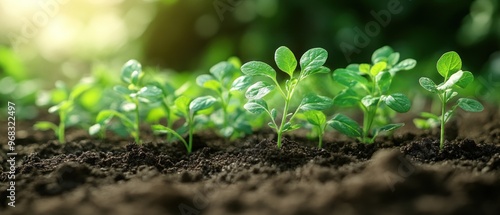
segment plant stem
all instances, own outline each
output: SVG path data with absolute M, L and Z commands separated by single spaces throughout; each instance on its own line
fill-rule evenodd
M 189 122 L 189 129 L 188 134 L 189 138 L 188 142 L 188 146 L 187 151 L 189 155 L 192 151 L 193 141 L 194 125 L 193 126 L 194 122 L 194 117 L 193 117 L 189 120 L 188 124 Z
M 324 130 L 320 129 L 319 128 L 318 141 L 318 148 L 322 148 L 322 143 Z
M 170 117 L 170 112 L 171 112 L 170 108 L 165 101 L 164 99 L 162 103 L 162 104 L 164 107 L 167 122 L 167 126 L 168 128 L 172 128 L 173 122 L 170 121 L 172 121 Z M 167 141 L 170 141 L 172 136 L 171 132 L 167 133 L 166 137 Z
M 60 114 L 60 122 L 58 128 L 58 134 L 57 134 L 59 142 L 62 144 L 66 143 L 65 142 L 65 124 L 66 118 L 64 114 Z
M 136 119 L 136 123 L 135 128 L 136 126 L 135 136 L 135 140 L 136 144 L 141 144 L 139 137 L 140 137 L 140 118 L 139 105 L 139 101 L 137 97 L 134 102 L 135 102 L 136 108 L 135 114 Z
M 442 111 L 441 120 L 440 138 L 440 149 L 443 149 L 444 145 L 444 141 L 445 125 L 445 117 L 446 99 L 446 94 L 445 92 L 442 96 L 441 113 Z
M 277 147 L 280 148 L 281 148 L 282 142 L 282 136 L 284 124 L 286 123 L 286 120 L 289 107 L 289 101 L 287 98 L 285 101 L 285 106 L 283 111 L 282 118 L 280 126 L 277 131 Z
M 370 132 L 371 128 L 374 118 L 374 110 L 377 110 L 370 107 L 366 108 L 363 112 L 364 112 L 363 121 L 363 137 L 362 142 L 366 144 L 370 144 L 373 143 L 370 137 Z

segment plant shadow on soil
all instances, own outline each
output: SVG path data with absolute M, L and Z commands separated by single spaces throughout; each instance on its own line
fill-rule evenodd
M 80 130 L 70 130 L 67 144 L 61 145 L 54 141 L 53 135 L 31 130 L 31 122 L 19 122 L 17 128 L 19 136 L 17 141 L 16 208 L 8 207 L 7 179 L 6 143 L 1 158 L 0 208 L 3 214 L 73 214 L 77 215 L 100 214 L 286 214 L 500 214 L 500 114 L 496 108 L 479 114 L 462 114 L 450 128 L 454 140 L 448 141 L 441 152 L 435 132 L 413 133 L 411 127 L 397 133 L 392 137 L 379 138 L 374 145 L 360 144 L 332 132 L 328 133 L 323 149 L 315 148 L 315 142 L 297 134 L 286 136 L 282 149 L 276 149 L 274 133 L 265 130 L 228 144 L 211 134 L 201 133 L 196 136 L 194 150 L 191 155 L 186 155 L 182 144 L 165 144 L 162 139 L 148 134 L 152 141 L 139 145 L 112 137 L 103 141 L 90 138 Z

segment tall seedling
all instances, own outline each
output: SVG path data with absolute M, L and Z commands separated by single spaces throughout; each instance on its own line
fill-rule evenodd
M 268 115 L 272 121 L 267 124 L 277 132 L 277 147 L 280 148 L 282 144 L 282 137 L 283 133 L 294 130 L 300 127 L 300 124 L 293 121 L 294 118 L 299 111 L 318 110 L 326 109 L 331 106 L 331 99 L 325 97 L 312 94 L 304 96 L 296 110 L 291 111 L 290 106 L 299 82 L 312 75 L 320 73 L 327 73 L 331 70 L 323 66 L 327 59 L 328 55 L 327 51 L 321 48 L 313 48 L 304 53 L 300 59 L 300 71 L 297 77 L 294 74 L 298 63 L 292 51 L 286 47 L 282 46 L 277 49 L 275 53 L 275 61 L 279 69 L 286 73 L 290 77 L 286 81 L 283 88 L 276 79 L 276 71 L 269 65 L 263 62 L 257 61 L 252 61 L 244 64 L 240 69 L 246 76 L 242 76 L 235 85 L 238 85 L 241 90 L 252 83 L 247 81 L 248 77 L 257 76 L 267 77 L 272 82 L 258 81 L 249 86 L 245 94 L 246 98 L 249 100 L 243 107 L 251 113 L 257 114 L 264 113 Z M 264 99 L 265 96 L 276 89 L 281 97 L 284 101 L 282 112 L 279 118 L 276 108 L 269 108 L 268 104 Z
M 363 143 L 371 144 L 380 133 L 394 130 L 403 126 L 403 123 L 398 123 L 382 125 L 374 125 L 374 120 L 376 116 L 380 114 L 381 109 L 388 107 L 396 112 L 403 113 L 409 111 L 411 104 L 410 100 L 404 95 L 400 93 L 388 93 L 393 79 L 398 71 L 412 69 L 416 65 L 416 61 L 412 59 L 406 59 L 398 63 L 400 55 L 389 47 L 385 46 L 375 51 L 372 56 L 372 64 L 352 64 L 343 69 L 338 69 L 334 71 L 333 76 L 334 80 L 347 87 L 334 98 L 334 105 L 342 107 L 359 107 L 363 113 L 363 123 L 362 127 L 354 120 L 342 114 L 338 114 L 334 116 L 329 125 L 345 135 L 356 138 Z
M 59 124 L 57 125 L 51 122 L 45 121 L 41 121 L 34 124 L 34 128 L 40 130 L 53 130 L 58 138 L 59 143 L 66 143 L 65 135 L 65 131 L 67 126 L 68 117 L 70 113 L 75 108 L 76 99 L 82 95 L 86 91 L 92 87 L 88 84 L 78 84 L 73 88 L 69 94 L 69 96 L 58 104 L 49 108 L 48 111 L 50 113 L 58 113 L 59 117 Z
M 239 72 L 232 63 L 224 61 L 217 64 L 210 68 L 210 74 L 204 74 L 197 77 L 196 82 L 198 85 L 215 93 L 219 106 L 218 110 L 211 115 L 211 118 L 218 128 L 219 134 L 227 138 L 233 137 L 234 138 L 243 136 L 244 134 L 248 134 L 252 132 L 252 128 L 248 122 L 246 111 L 242 107 L 242 99 L 235 97 L 234 92 L 240 88 L 238 84 L 248 82 L 250 79 L 237 79 L 235 82 L 235 77 L 239 76 Z
M 181 117 L 185 119 L 185 124 L 179 129 L 175 130 L 169 127 L 161 125 L 153 125 L 152 127 L 155 132 L 162 133 L 168 133 L 173 135 L 179 139 L 185 146 L 188 154 L 192 153 L 193 139 L 194 132 L 196 126 L 205 122 L 198 120 L 197 116 L 199 116 L 201 111 L 210 108 L 217 101 L 214 97 L 210 96 L 204 96 L 196 98 L 192 100 L 185 96 L 179 96 L 175 101 L 175 106 L 176 114 Z M 186 129 L 188 134 L 188 142 L 182 136 Z
M 147 104 L 161 102 L 163 94 L 161 89 L 153 85 L 148 85 L 144 86 L 141 82 L 141 80 L 144 75 L 141 64 L 135 60 L 130 60 L 123 65 L 121 72 L 121 76 L 122 85 L 118 85 L 113 88 L 120 96 L 123 101 L 119 111 L 113 110 L 101 110 L 96 118 L 96 124 L 89 128 L 89 133 L 92 135 L 102 132 L 103 128 L 113 117 L 117 117 L 127 129 L 137 144 L 141 144 L 140 137 L 140 128 L 141 118 L 140 114 L 141 106 Z M 133 113 L 131 118 L 128 113 Z
M 461 58 L 456 52 L 450 51 L 441 56 L 437 63 L 437 69 L 439 74 L 444 78 L 443 82 L 437 85 L 430 79 L 426 77 L 419 78 L 420 85 L 426 90 L 437 95 L 441 103 L 441 117 L 430 113 L 426 113 L 422 115 L 428 118 L 427 122 L 439 121 L 440 125 L 440 148 L 444 148 L 445 127 L 445 123 L 449 121 L 452 116 L 455 112 L 456 108 L 459 107 L 468 112 L 481 112 L 484 108 L 481 103 L 473 99 L 463 98 L 458 99 L 455 105 L 450 110 L 446 111 L 446 104 L 453 98 L 459 94 L 453 89 L 455 87 L 464 88 L 474 81 L 474 75 L 470 72 L 461 70 L 462 64 Z

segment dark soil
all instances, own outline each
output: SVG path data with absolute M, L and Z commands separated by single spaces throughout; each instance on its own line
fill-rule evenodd
M 196 146 L 192 155 L 187 155 L 182 145 L 165 144 L 161 138 L 150 136 L 142 146 L 117 138 L 102 140 L 91 139 L 82 130 L 70 130 L 67 144 L 61 145 L 54 140 L 53 134 L 31 130 L 32 122 L 18 122 L 16 148 L 16 208 L 8 206 L 8 168 L 6 143 L 2 141 L 0 201 L 1 214 L 93 215 L 106 214 L 132 215 L 181 214 L 340 214 L 344 215 L 365 214 L 481 214 L 500 215 L 500 113 L 496 108 L 479 114 L 460 114 L 450 128 L 455 133 L 453 140 L 447 142 L 444 149 L 440 151 L 436 132 L 424 132 L 414 129 L 409 122 L 405 130 L 396 132 L 394 137 L 379 138 L 375 145 L 366 145 L 354 142 L 334 132 L 327 133 L 323 150 L 316 148 L 314 141 L 308 140 L 299 132 L 286 136 L 282 149 L 276 149 L 274 133 L 263 131 L 229 144 L 224 144 L 214 135 L 200 134 L 195 138 Z M 6 131 L 5 122 L 0 129 Z

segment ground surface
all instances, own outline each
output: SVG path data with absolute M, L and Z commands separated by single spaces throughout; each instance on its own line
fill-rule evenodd
M 300 133 L 293 136 L 287 136 L 282 149 L 277 149 L 274 142 L 275 136 L 270 132 L 263 131 L 228 145 L 222 144 L 212 135 L 197 135 L 195 151 L 188 157 L 181 145 L 166 145 L 159 139 L 154 139 L 140 146 L 124 140 L 110 139 L 102 141 L 88 138 L 83 131 L 69 131 L 69 143 L 62 145 L 57 143 L 51 134 L 31 130 L 32 122 L 17 122 L 16 171 L 16 208 L 7 207 L 8 167 L 6 153 L 6 143 L 2 143 L 0 175 L 0 214 L 94 215 L 105 214 L 133 215 L 178 214 L 340 214 L 344 215 L 369 214 L 500 214 L 500 112 L 495 108 L 480 114 L 460 114 L 447 131 L 454 140 L 447 142 L 446 147 L 440 153 L 435 133 L 415 131 L 409 124 L 405 130 L 397 132 L 393 138 L 380 138 L 375 145 L 362 145 L 332 132 L 327 135 L 324 149 L 317 149 L 314 142 L 301 137 Z M 1 129 L 6 130 L 3 122 Z

